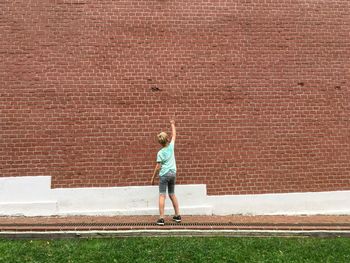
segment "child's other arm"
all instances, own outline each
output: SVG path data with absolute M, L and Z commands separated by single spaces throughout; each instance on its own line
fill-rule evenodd
M 154 171 L 151 181 L 152 186 L 154 183 L 155 177 L 159 172 L 161 168 L 161 164 L 159 163 L 157 163 L 155 168 Z

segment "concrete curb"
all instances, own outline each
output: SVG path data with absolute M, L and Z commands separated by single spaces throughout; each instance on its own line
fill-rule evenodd
M 314 237 L 323 238 L 346 237 L 350 237 L 350 231 L 315 230 L 304 231 L 304 230 L 297 231 L 289 230 L 288 231 L 282 230 L 192 230 L 189 229 L 185 230 L 137 230 L 115 231 L 46 231 L 38 232 L 22 231 L 24 232 L 6 231 L 0 232 L 0 238 L 17 239 L 54 239 L 77 238 L 113 238 L 136 237 Z

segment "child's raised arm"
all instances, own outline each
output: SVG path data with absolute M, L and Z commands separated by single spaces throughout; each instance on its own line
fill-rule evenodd
M 171 141 L 175 142 L 176 137 L 176 133 L 175 122 L 174 120 L 170 120 L 172 132 L 172 137 Z

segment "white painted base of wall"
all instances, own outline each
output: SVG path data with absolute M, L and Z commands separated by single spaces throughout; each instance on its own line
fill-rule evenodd
M 105 215 L 109 216 L 118 215 L 158 215 L 158 186 L 147 186 L 91 188 L 75 188 L 51 189 L 51 177 L 47 176 L 39 176 L 31 177 L 14 177 L 0 178 L 0 216 L 47 216 L 56 215 L 60 216 L 77 215 Z M 212 215 L 212 207 L 205 202 L 207 196 L 205 185 L 178 185 L 176 188 L 176 195 L 180 201 L 181 211 L 182 214 L 200 215 Z M 165 212 L 170 215 L 174 213 L 170 199 L 167 197 Z
M 105 188 L 75 188 L 51 189 L 51 176 L 38 176 L 36 177 L 14 177 L 0 178 L 0 215 L 5 216 L 51 216 L 56 215 L 60 216 L 75 215 L 105 215 L 109 216 L 122 215 L 158 215 L 158 186 L 109 187 Z M 350 214 L 350 191 L 273 194 L 217 196 L 207 196 L 206 185 L 176 185 L 176 192 L 180 205 L 181 215 L 224 215 L 239 214 L 262 215 L 339 214 Z M 170 215 L 174 213 L 169 197 L 167 198 L 165 212 Z
M 332 192 L 319 192 L 297 193 L 270 194 L 248 195 L 216 196 L 208 196 L 209 202 L 213 209 L 213 214 L 222 215 L 238 214 L 253 215 L 334 215 L 350 215 L 350 206 L 348 205 L 350 201 L 350 191 L 334 191 Z

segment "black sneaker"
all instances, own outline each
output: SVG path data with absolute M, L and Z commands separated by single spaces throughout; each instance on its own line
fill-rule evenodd
M 173 221 L 177 222 L 175 223 L 180 223 L 181 221 L 181 217 L 182 216 L 178 215 L 173 217 Z
M 164 226 L 165 224 L 165 222 L 163 218 L 161 218 L 157 220 L 156 224 L 160 226 Z

